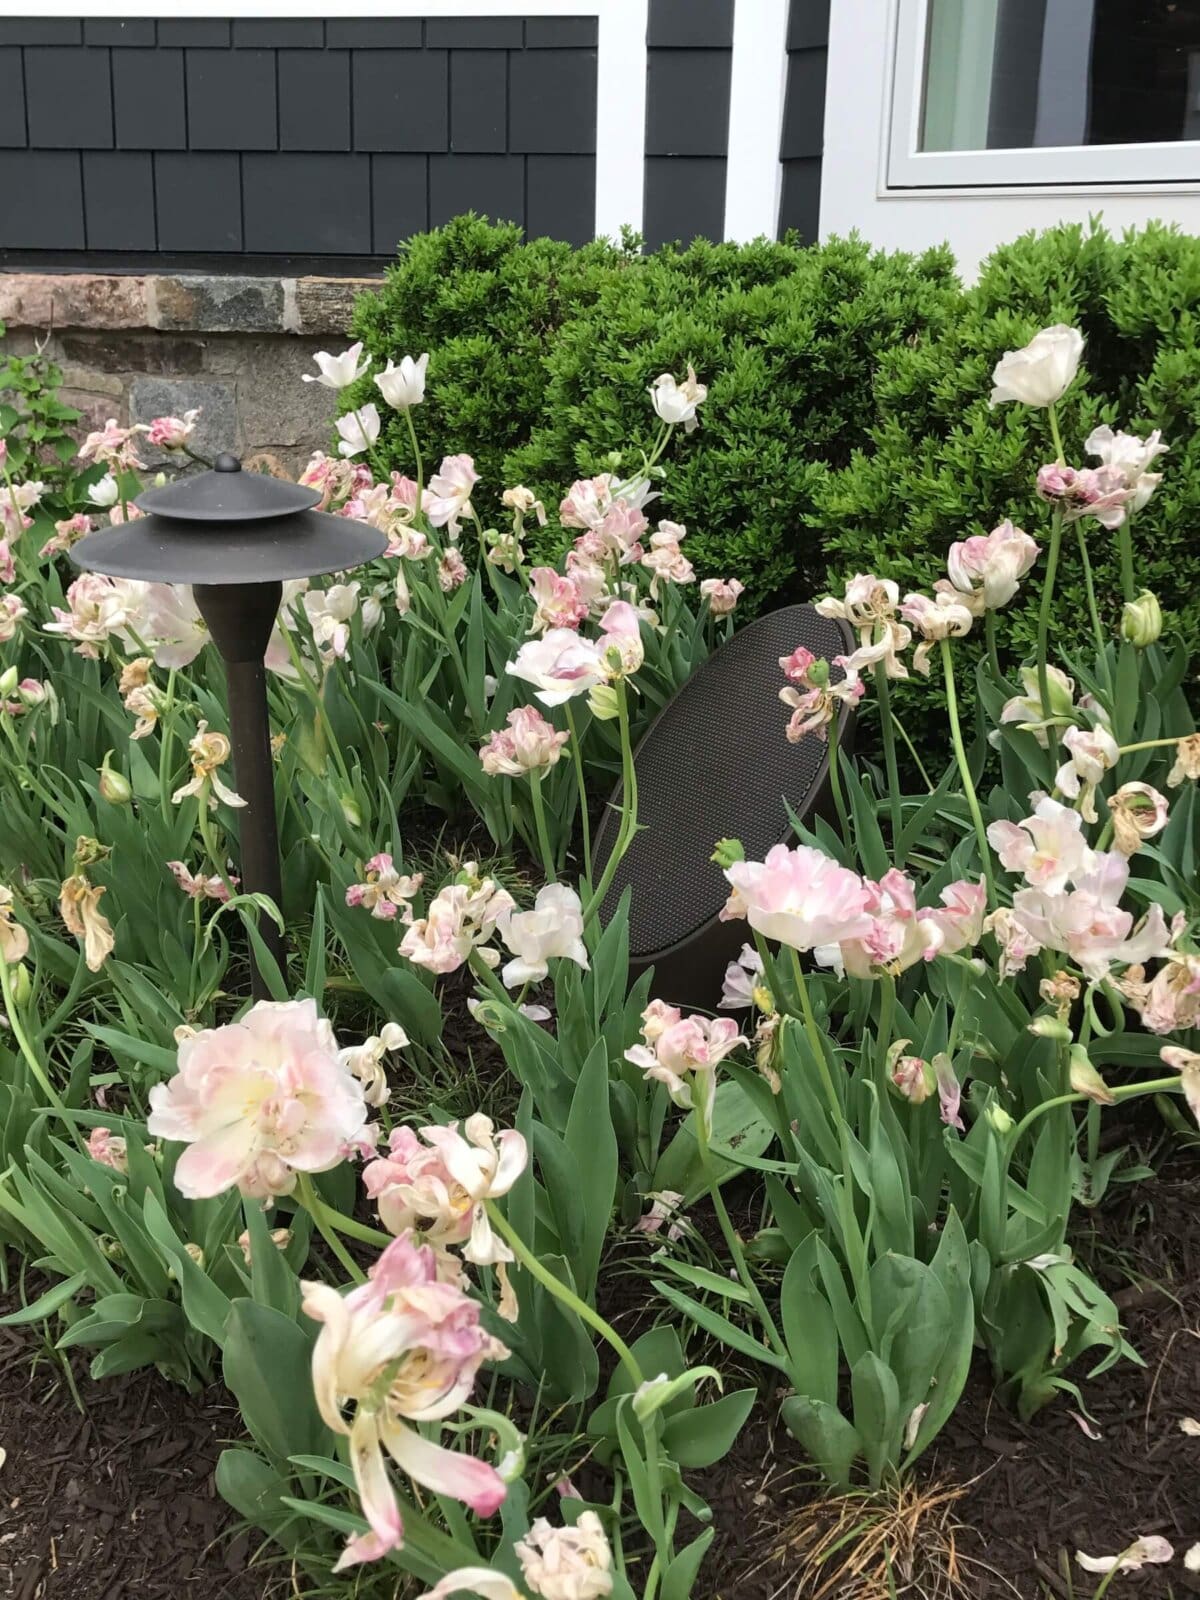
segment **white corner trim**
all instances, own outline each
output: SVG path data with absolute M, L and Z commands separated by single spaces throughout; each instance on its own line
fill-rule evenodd
M 773 239 L 777 233 L 782 174 L 780 155 L 788 60 L 786 47 L 788 7 L 784 0 L 735 0 L 731 76 L 724 237 L 741 243 L 762 236 Z
M 592 10 L 598 12 L 599 34 L 597 85 L 595 234 L 617 238 L 624 224 L 640 231 L 643 223 L 647 73 L 647 46 L 648 0 L 593 0 Z

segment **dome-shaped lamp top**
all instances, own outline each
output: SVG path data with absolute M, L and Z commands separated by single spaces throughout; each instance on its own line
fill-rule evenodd
M 350 570 L 380 556 L 387 547 L 387 536 L 365 523 L 311 509 L 321 497 L 317 491 L 263 474 L 244 472 L 236 456 L 222 453 L 210 471 L 144 492 L 134 503 L 146 515 L 84 536 L 69 551 L 72 561 L 82 569 L 116 577 L 180 584 L 239 584 L 303 578 Z

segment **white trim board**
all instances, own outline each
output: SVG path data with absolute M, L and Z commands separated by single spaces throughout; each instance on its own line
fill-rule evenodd
M 777 232 L 782 176 L 780 153 L 788 65 L 787 46 L 788 5 L 785 0 L 735 0 L 724 221 L 724 238 L 742 243 L 760 236 L 774 239 Z

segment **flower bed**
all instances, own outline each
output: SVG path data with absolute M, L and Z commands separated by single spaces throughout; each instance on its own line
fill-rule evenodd
M 1029 521 L 958 541 L 928 593 L 865 572 L 817 606 L 854 630 L 856 648 L 828 664 L 797 648 L 762 693 L 782 739 L 830 739 L 841 701 L 878 704 L 879 761 L 832 752 L 832 812 L 753 862 L 736 839 L 713 842 L 746 942 L 714 1014 L 683 1014 L 644 977 L 630 991 L 624 909 L 604 927 L 597 914 L 638 823 L 633 744 L 661 704 L 735 624 L 737 585 L 694 581 L 685 527 L 657 515 L 656 495 L 681 454 L 703 449 L 707 387 L 691 368 L 649 386 L 646 435 L 614 469 L 566 487 L 555 516 L 571 546 L 558 568 L 531 565 L 524 546 L 551 514 L 528 488 L 483 486 L 466 453 L 427 467 L 419 429 L 426 358 L 369 370 L 360 347 L 318 358 L 317 381 L 348 395 L 336 457 L 316 456 L 302 478 L 329 508 L 388 536 L 380 561 L 324 584 L 288 585 L 269 650 L 284 894 L 281 908 L 243 890 L 233 860 L 239 809 L 219 666 L 188 590 L 70 573 L 67 557 L 95 520 L 138 516 L 140 430 L 108 425 L 74 450 L 65 413 L 29 373 L 27 410 L 5 414 L 0 699 L 6 827 L 0 846 L 0 1094 L 4 1103 L 0 1238 L 56 1281 L 8 1321 L 49 1325 L 59 1348 L 86 1350 L 98 1380 L 149 1367 L 193 1391 L 222 1378 L 247 1433 L 220 1456 L 217 1487 L 311 1585 L 411 1578 L 415 1593 L 555 1600 L 705 1595 L 717 1526 L 698 1486 L 748 1427 L 781 1430 L 834 1494 L 894 1505 L 956 1414 L 977 1351 L 1023 1427 L 1068 1400 L 1086 1424 L 1090 1381 L 1135 1359 L 1117 1303 L 1070 1244 L 1071 1214 L 1148 1177 L 1120 1130 L 1140 1098 L 1180 1137 L 1200 1101 L 1195 792 L 1200 746 L 1182 689 L 1188 654 L 1162 642 L 1158 601 L 1138 588 L 1130 524 L 1156 492 L 1165 444 L 1099 426 L 1072 464 L 1057 411 L 1086 357 L 1081 333 L 1058 324 L 997 364 L 991 403 L 1019 406 L 1052 460 L 1029 471 Z M 1132 1527 L 1075 1560 L 1100 1585 L 1137 1566 L 1200 1564 L 1194 1530 Z M 1093 658 L 1055 660 L 1056 587 L 1069 563 L 1087 594 Z M 1006 605 L 1039 584 L 1035 655 L 1009 682 L 997 650 Z M 1094 540 L 1113 541 L 1125 591 L 1119 634 L 1109 637 L 1090 576 Z M 940 680 L 948 710 L 946 751 L 918 746 L 905 729 L 927 680 Z M 590 803 L 622 775 L 615 849 L 594 863 Z M 958 640 L 981 635 L 976 724 L 964 722 Z M 616 1242 L 642 1234 L 633 1313 L 614 1284 Z M 192 416 L 151 424 L 156 445 L 190 455 Z M 279 918 L 292 949 L 281 968 L 261 940 L 259 918 Z M 400 467 L 379 453 L 385 414 L 408 444 Z M 427 841 L 433 815 L 471 852 Z M 273 999 L 248 1003 L 251 961 Z M 924 784 L 901 787 L 901 748 Z

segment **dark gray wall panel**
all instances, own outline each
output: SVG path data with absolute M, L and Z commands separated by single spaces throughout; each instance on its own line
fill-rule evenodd
M 499 17 L 472 17 L 441 19 L 432 18 L 425 22 L 425 43 L 427 47 L 452 49 L 469 48 L 520 49 L 523 44 L 523 20 L 518 16 L 513 18 Z
M 725 158 L 697 157 L 657 157 L 646 160 L 645 233 L 647 247 L 653 249 L 672 240 L 687 242 L 698 236 L 719 240 L 723 236 L 726 165 Z
M 320 50 L 298 49 L 279 50 L 277 61 L 279 109 L 279 148 L 286 151 L 351 151 L 350 52 L 343 50 Z
M 598 23 L 595 17 L 562 17 L 558 18 L 527 18 L 525 25 L 525 48 L 530 49 L 573 47 L 595 47 L 598 42 Z
M 187 110 L 189 149 L 243 151 L 275 149 L 277 140 L 276 80 L 274 52 L 263 50 L 220 51 L 199 48 L 186 53 Z
M 651 49 L 689 47 L 732 48 L 734 0 L 651 0 L 646 42 Z
M 532 155 L 527 158 L 525 227 L 528 237 L 548 236 L 579 245 L 591 240 L 594 231 L 596 169 L 594 157 L 575 155 Z
M 247 18 L 234 19 L 232 41 L 234 45 L 273 49 L 296 48 L 321 48 L 325 42 L 325 24 L 319 19 Z
M 184 52 L 175 48 L 159 48 L 152 51 L 142 49 L 113 51 L 112 64 L 116 146 L 124 150 L 185 150 L 187 143 L 185 104 Z
M 824 48 L 828 44 L 830 0 L 792 0 L 788 20 L 787 49 L 791 51 L 816 47 Z
M 90 45 L 153 47 L 156 41 L 155 24 L 152 19 L 89 18 L 84 21 L 84 42 Z
M 510 86 L 509 149 L 515 152 L 544 153 L 592 153 L 596 146 L 597 58 L 596 50 L 563 50 L 514 53 L 510 58 Z
M 524 223 L 524 161 L 517 155 L 472 155 L 460 156 L 434 155 L 429 158 L 430 198 L 430 226 L 440 226 L 468 209 L 486 215 L 491 219 Z
M 795 230 L 805 243 L 815 242 L 818 237 L 819 210 L 822 164 L 819 156 L 784 161 L 780 206 L 779 231 L 781 236 L 789 230 Z
M 783 166 L 778 233 L 796 230 L 807 243 L 818 237 L 829 18 L 829 0 L 791 0 L 787 38 L 788 66 L 780 156 Z
M 445 151 L 448 147 L 448 68 L 446 51 L 405 50 L 354 51 L 353 56 L 352 83 L 355 148 L 366 151 Z
M 724 155 L 728 148 L 731 59 L 729 51 L 681 49 L 649 51 L 647 99 L 646 156 L 693 155 Z
M 175 153 L 165 152 L 154 155 L 156 204 L 158 223 L 158 249 L 173 252 L 220 253 L 242 250 L 240 160 L 237 154 Z
M 370 233 L 370 161 L 366 155 L 270 153 L 242 156 L 244 248 L 249 253 L 369 254 L 372 247 Z
M 21 49 L 16 47 L 0 47 L 0 146 L 26 146 L 26 123 Z
M 165 46 L 196 47 L 227 47 L 231 41 L 231 26 L 229 21 L 223 20 L 192 18 L 175 20 L 159 20 L 157 25 L 158 43 Z
M 86 243 L 88 249 L 153 251 L 156 247 L 155 203 L 152 156 L 149 152 L 105 152 L 85 151 L 82 156 L 84 189 L 86 196 Z
M 821 48 L 792 53 L 790 57 L 781 148 L 782 159 L 817 156 L 822 152 L 826 80 L 827 50 Z
M 77 151 L 0 151 L 0 247 L 19 246 L 30 249 L 83 249 L 85 242 L 80 157 Z
M 326 23 L 326 44 L 330 47 L 350 47 L 360 49 L 395 48 L 420 48 L 422 41 L 422 22 L 418 19 L 369 18 L 329 19 Z
M 37 47 L 24 50 L 26 102 L 30 147 L 37 149 L 101 149 L 113 146 L 112 102 L 108 50 L 85 47 Z
M 0 16 L 0 45 L 68 45 L 79 44 L 82 40 L 82 22 L 74 19 L 43 17 L 15 17 L 7 18 Z
M 426 230 L 429 225 L 428 198 L 429 192 L 428 157 L 424 155 L 378 154 L 371 157 L 372 177 L 372 252 L 378 255 L 393 255 L 399 242 L 413 233 Z
M 504 153 L 507 148 L 507 95 L 508 59 L 507 52 L 491 49 L 453 51 L 449 58 L 450 102 L 449 145 L 453 153 Z

